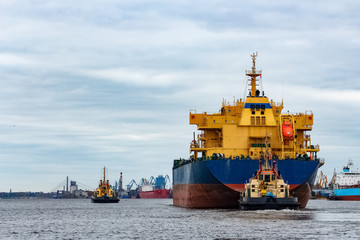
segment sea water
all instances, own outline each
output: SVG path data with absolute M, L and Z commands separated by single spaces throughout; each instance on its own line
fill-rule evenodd
M 105 204 L 96 204 L 87 199 L 2 199 L 0 203 L 0 239 L 360 239 L 360 202 L 316 200 L 310 200 L 306 209 L 302 210 L 280 210 L 242 211 L 234 209 L 230 210 L 222 209 L 189 209 L 173 206 L 172 199 L 122 199 L 119 203 Z

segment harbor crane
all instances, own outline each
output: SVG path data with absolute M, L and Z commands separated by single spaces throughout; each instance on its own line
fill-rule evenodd
M 127 190 L 130 191 L 134 185 L 137 187 L 139 186 L 135 181 L 133 178 L 127 186 Z
M 322 173 L 324 172 L 320 171 L 320 173 L 317 177 L 316 184 L 315 183 L 316 188 L 320 189 L 322 188 L 326 188 L 328 183 L 327 176 Z

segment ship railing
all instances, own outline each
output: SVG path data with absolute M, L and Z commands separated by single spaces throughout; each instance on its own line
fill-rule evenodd
M 242 99 L 243 98 L 237 99 L 234 98 L 233 102 L 232 102 L 228 100 L 223 99 L 222 106 L 222 107 L 227 106 L 236 106 L 238 103 L 243 102 Z
M 272 104 L 271 102 L 272 106 L 278 107 L 282 106 L 283 103 L 281 102 L 272 102 Z
M 305 110 L 305 115 L 313 115 L 313 114 L 312 110 Z
M 254 73 L 259 75 L 262 74 L 262 70 L 255 70 Z M 245 73 L 248 74 L 253 74 L 253 70 L 245 70 Z
M 299 116 L 305 115 L 303 114 L 305 113 L 292 112 L 289 111 L 282 113 L 282 116 L 291 115 L 292 116 L 296 116 L 294 117 Z
M 320 149 L 319 145 L 310 145 L 310 149 Z
M 318 158 L 319 163 L 324 164 L 325 163 L 325 159 L 323 158 Z
M 291 113 L 296 116 L 313 115 L 313 112 L 311 110 L 307 110 L 303 113 Z
M 209 115 L 221 115 L 221 110 L 217 111 L 219 112 L 205 112 L 202 114 Z

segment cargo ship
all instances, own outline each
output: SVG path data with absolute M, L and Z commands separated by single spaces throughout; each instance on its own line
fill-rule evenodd
M 328 199 L 333 200 L 341 200 L 356 201 L 360 201 L 360 173 L 358 170 L 354 171 L 353 168 L 353 162 L 350 160 L 347 165 L 343 168 L 343 172 L 334 175 L 335 180 L 332 193 L 329 195 Z
M 239 208 L 240 193 L 244 193 L 245 185 L 258 169 L 258 161 L 264 158 L 265 144 L 265 136 L 269 138 L 268 146 L 270 159 L 277 161 L 278 170 L 284 180 L 290 187 L 290 194 L 298 199 L 300 207 L 304 208 L 311 196 L 311 190 L 317 174 L 318 168 L 324 164 L 324 160 L 316 156 L 320 149 L 318 145 L 312 145 L 309 133 L 312 129 L 314 115 L 309 111 L 304 113 L 290 114 L 289 112 L 283 113 L 283 102 L 277 103 L 269 99 L 259 87 L 259 82 L 262 77 L 262 71 L 256 69 L 256 54 L 252 54 L 252 69 L 245 71 L 250 88 L 248 96 L 244 99 L 238 99 L 231 103 L 223 100 L 222 106 L 219 113 L 199 113 L 190 110 L 189 118 L 190 124 L 196 125 L 199 132 L 190 143 L 191 156 L 187 159 L 175 159 L 173 167 L 173 205 L 192 208 Z
M 169 178 L 168 176 L 162 177 L 164 176 L 160 175 L 155 179 L 152 176 L 148 182 L 145 178 L 142 182 L 143 182 L 140 186 L 140 188 L 139 195 L 141 199 L 158 198 L 170 198 L 170 194 L 172 190 L 164 188 L 166 187 L 166 182 Z M 153 185 L 152 181 L 154 181 Z
M 109 180 L 106 180 L 106 169 L 104 166 L 103 173 L 103 179 L 101 179 L 99 183 L 99 187 L 95 190 L 91 198 L 91 201 L 94 203 L 115 203 L 119 202 L 119 199 L 116 197 L 115 192 L 111 187 L 109 183 Z

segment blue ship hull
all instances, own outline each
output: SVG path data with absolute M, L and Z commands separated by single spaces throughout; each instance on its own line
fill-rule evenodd
M 345 200 L 356 201 L 360 201 L 360 188 L 358 187 L 356 188 L 336 189 L 333 190 L 333 193 L 332 198 L 336 200 Z
M 244 191 L 245 185 L 259 168 L 258 160 L 246 159 L 237 160 L 233 159 L 221 159 L 217 160 L 210 160 L 190 162 L 173 168 L 173 197 L 174 205 L 193 208 L 239 208 L 238 201 L 240 197 L 240 192 Z M 285 182 L 289 184 L 292 192 L 299 200 L 301 207 L 305 207 L 311 195 L 311 188 L 313 185 L 320 165 L 319 161 L 307 161 L 301 160 L 290 159 L 286 160 L 277 160 L 277 168 Z

